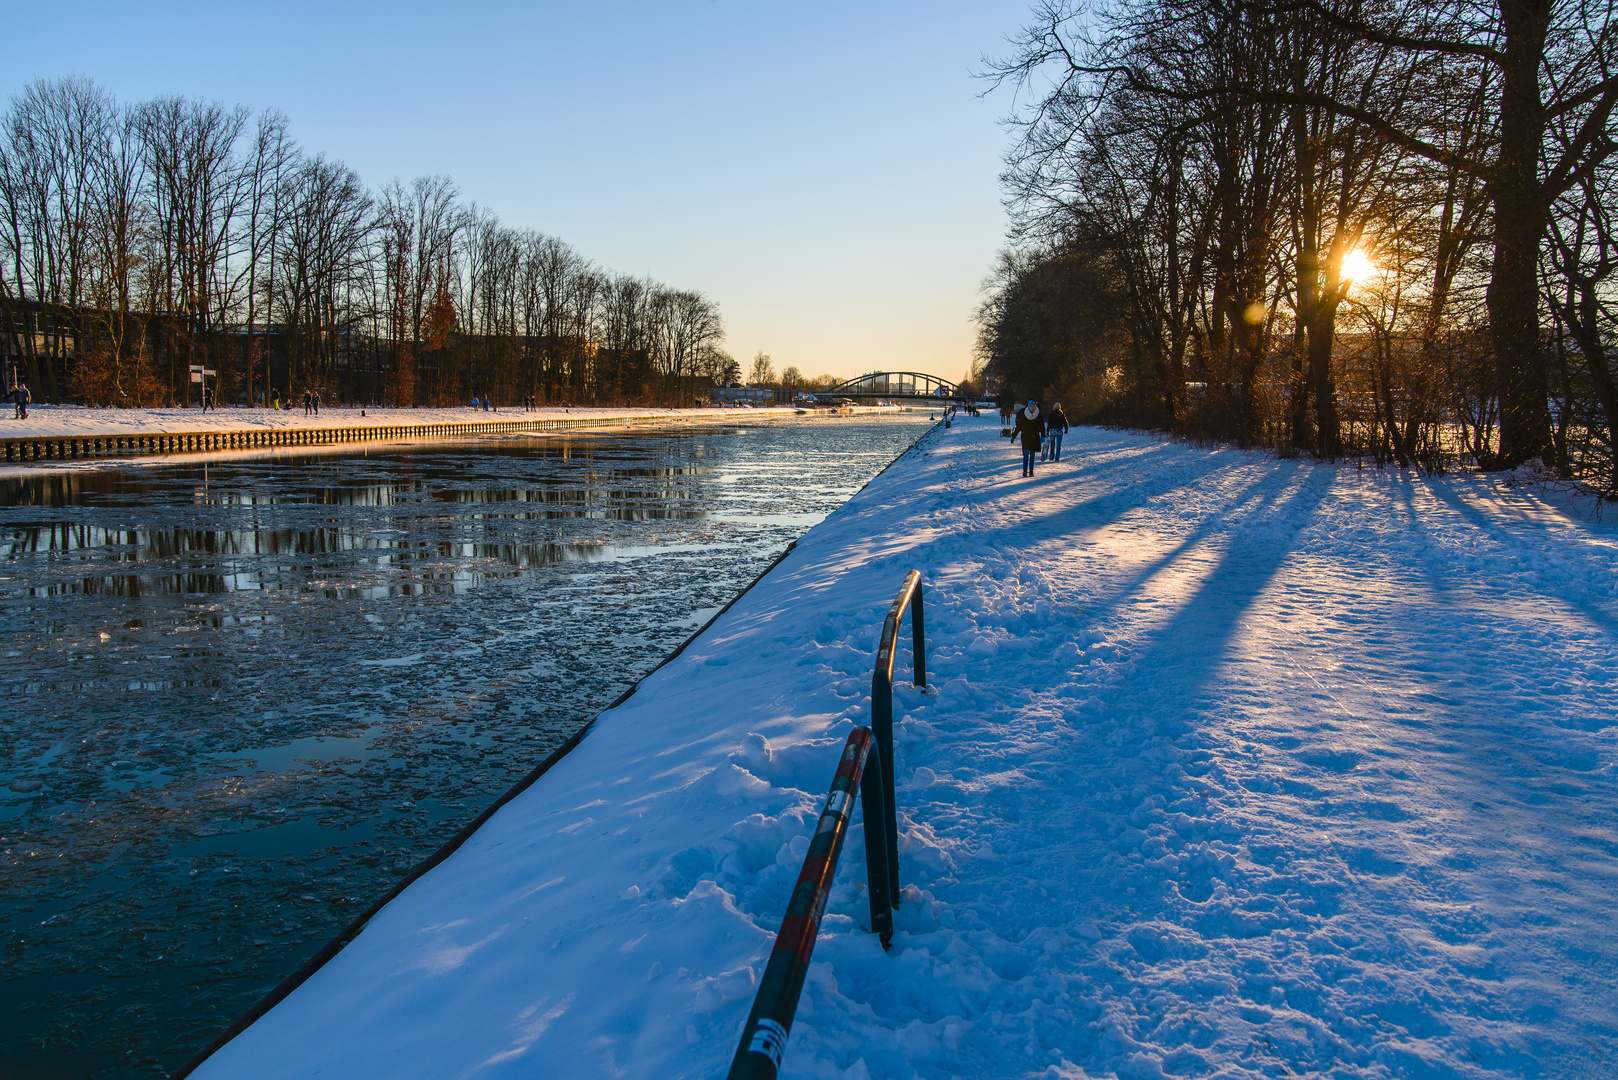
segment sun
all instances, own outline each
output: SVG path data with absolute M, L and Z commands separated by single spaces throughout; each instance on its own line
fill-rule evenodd
M 1359 249 L 1353 249 L 1345 254 L 1342 259 L 1341 274 L 1342 278 L 1349 280 L 1363 280 L 1373 275 L 1376 271 L 1376 267 L 1367 253 Z

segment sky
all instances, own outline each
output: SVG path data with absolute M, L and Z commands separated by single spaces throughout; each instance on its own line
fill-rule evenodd
M 170 93 L 282 110 L 303 147 L 348 162 L 373 189 L 396 177 L 447 173 L 467 199 L 494 210 L 505 223 L 555 234 L 603 267 L 702 291 L 718 302 L 727 326 L 726 349 L 745 363 L 759 349 L 809 375 L 909 369 L 957 380 L 969 367 L 976 306 L 1008 225 L 998 184 L 1011 99 L 975 76 L 1027 19 L 1030 0 L 790 4 L 709 0 L 650 3 L 216 3 L 77 3 L 70 7 L 2 0 L 0 10 L 11 41 L 56 44 L 11 52 L 0 86 L 8 97 L 37 76 L 87 75 L 127 102 Z

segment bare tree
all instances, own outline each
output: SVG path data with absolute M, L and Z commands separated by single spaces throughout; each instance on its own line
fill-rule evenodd
M 1618 147 L 1612 128 L 1618 93 L 1613 0 L 1500 0 L 1492 5 L 1456 0 L 1435 5 L 1402 5 L 1368 17 L 1355 7 L 1309 2 L 1303 10 L 1363 39 L 1441 63 L 1460 92 L 1450 98 L 1451 110 L 1465 110 L 1473 100 L 1468 85 L 1492 87 L 1497 137 L 1465 151 L 1445 142 L 1444 133 L 1458 126 L 1453 116 L 1440 113 L 1424 128 L 1332 93 L 1300 94 L 1255 88 L 1252 97 L 1294 100 L 1368 123 L 1390 142 L 1445 167 L 1459 167 L 1484 180 L 1492 212 L 1492 262 L 1486 295 L 1491 335 L 1499 379 L 1500 448 L 1492 463 L 1507 468 L 1537 457 L 1556 464 L 1540 318 L 1539 263 L 1549 237 L 1551 205 L 1604 165 Z M 1567 136 L 1558 141 L 1551 137 L 1558 129 Z
M 330 376 L 342 335 L 356 315 L 352 305 L 353 289 L 361 273 L 372 221 L 372 201 L 355 172 L 345 166 L 318 156 L 304 161 L 287 179 L 287 226 L 275 288 L 284 317 L 291 379 L 298 384 L 316 384 Z
M 14 98 L 6 121 L 4 158 L 0 168 L 0 199 L 4 200 L 6 252 L 13 274 L 8 292 L 14 291 L 13 334 L 21 337 L 29 382 L 50 401 L 61 401 L 65 360 L 77 349 L 83 302 L 90 273 L 90 201 L 97 159 L 114 123 L 115 107 L 110 96 L 86 79 L 73 77 L 33 82 Z
M 755 355 L 751 362 L 748 381 L 750 385 L 761 386 L 773 384 L 776 380 L 776 375 L 771 356 L 760 350 Z
M 245 199 L 236 169 L 235 152 L 250 116 L 245 109 L 175 97 L 154 100 L 140 107 L 156 256 L 146 267 L 152 296 L 157 300 L 165 329 L 163 345 L 171 394 L 183 401 L 190 390 L 188 364 L 209 364 L 213 337 L 222 331 L 233 304 L 228 261 L 235 217 Z
M 1614 148 L 1613 0 L 1365 5 L 1355 0 L 1130 0 L 1098 12 L 1048 0 L 992 77 L 1026 91 L 1007 177 L 1022 243 L 1034 261 L 1000 277 L 983 312 L 986 341 L 998 357 L 1035 355 L 1006 336 L 1043 264 L 1091 253 L 1111 271 L 1126 303 L 1128 338 L 1109 383 L 1121 408 L 1152 407 L 1165 424 L 1334 454 L 1342 447 L 1340 373 L 1352 368 L 1351 421 L 1359 437 L 1403 463 L 1442 454 L 1448 437 L 1489 467 L 1509 467 L 1538 456 L 1569 469 L 1574 447 L 1569 408 L 1548 409 L 1551 362 L 1564 406 L 1585 378 L 1596 403 L 1603 359 L 1594 337 L 1579 343 L 1568 298 L 1602 264 L 1594 217 Z M 1348 258 L 1403 277 L 1356 298 Z M 1340 339 L 1339 313 L 1350 300 L 1353 341 Z M 1543 317 L 1554 319 L 1553 349 L 1542 348 Z
M 386 338 L 391 342 L 389 397 L 397 404 L 414 404 L 424 341 L 424 324 L 430 308 L 441 296 L 447 299 L 453 275 L 457 239 L 468 226 L 468 212 L 457 203 L 459 193 L 447 176 L 417 177 L 408 188 L 396 180 L 382 190 L 379 202 L 380 251 L 385 279 L 386 315 L 383 325 Z
M 245 360 L 245 394 L 317 384 L 360 401 L 451 402 L 475 393 L 497 398 L 534 395 L 549 400 L 686 399 L 723 333 L 716 305 L 700 293 L 602 272 L 557 237 L 502 225 L 493 213 L 464 204 L 447 176 L 390 183 L 374 199 L 351 169 L 332 159 L 300 155 L 283 115 L 170 96 L 123 109 L 86 79 L 39 80 L 14 97 L 0 127 L 0 346 L 44 398 L 59 398 L 65 386 L 85 400 L 123 404 L 185 399 L 191 388 L 187 364 L 217 365 L 225 376 Z
M 142 404 L 151 396 L 145 351 L 145 321 L 135 309 L 136 276 L 142 262 L 143 240 L 150 225 L 142 193 L 145 182 L 145 159 L 137 113 L 121 108 L 112 116 L 96 153 L 88 202 L 93 268 L 90 295 L 91 324 L 99 327 L 106 344 L 80 353 L 80 368 L 100 368 L 83 373 L 99 382 L 100 398 L 110 405 Z M 89 363 L 91 355 L 102 362 L 98 366 Z
M 246 362 L 248 403 L 254 402 L 256 376 L 265 361 L 258 323 L 261 282 L 274 281 L 275 258 L 286 215 L 283 195 L 287 189 L 285 179 L 297 160 L 298 150 L 289 136 L 286 117 L 277 110 L 268 110 L 258 116 L 250 153 L 243 164 L 242 179 L 246 189 L 243 210 L 243 233 L 247 347 Z M 268 393 L 268 374 L 266 370 L 264 391 Z

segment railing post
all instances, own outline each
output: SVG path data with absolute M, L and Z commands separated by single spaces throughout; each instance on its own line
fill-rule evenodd
M 887 840 L 887 810 L 892 805 L 891 796 L 884 781 L 888 771 L 882 767 L 882 754 L 867 754 L 861 782 L 861 803 L 866 851 L 868 894 L 872 932 L 877 934 L 884 951 L 889 947 L 893 930 L 892 910 L 898 905 L 893 903 Z
M 892 706 L 893 670 L 896 661 L 898 630 L 906 608 L 911 607 L 914 679 L 917 686 L 925 689 L 925 632 L 922 611 L 922 588 L 919 571 L 912 570 L 908 574 L 884 621 L 872 683 L 872 728 L 877 741 L 882 768 L 886 799 L 885 814 L 889 870 L 889 896 L 892 907 L 897 909 L 901 893 L 898 864 L 896 780 L 893 750 L 893 710 Z
M 913 681 L 916 687 L 923 689 L 927 687 L 926 672 L 924 614 L 923 603 L 923 589 L 919 580 L 919 573 L 912 571 L 918 577 L 912 597 L 911 608 L 914 676 Z
M 885 836 L 887 863 L 887 896 L 892 907 L 897 908 L 899 891 L 899 879 L 897 853 L 897 828 L 896 795 L 894 776 L 892 688 L 890 672 L 879 665 L 873 677 L 872 702 L 872 728 L 877 746 L 876 756 L 880 763 L 883 803 L 880 819 Z

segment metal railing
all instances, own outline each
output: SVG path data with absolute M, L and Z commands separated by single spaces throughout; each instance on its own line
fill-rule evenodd
M 899 624 L 907 607 L 912 609 L 915 684 L 925 690 L 925 645 L 920 574 L 912 569 L 885 619 L 872 684 L 872 727 L 856 727 L 849 736 L 731 1066 L 727 1080 L 773 1080 L 777 1076 L 836 869 L 852 816 L 852 792 L 859 787 L 864 828 L 871 928 L 886 951 L 892 938 L 892 911 L 899 907 L 896 800 L 893 772 L 892 725 L 892 686 Z
M 893 673 L 898 650 L 897 644 L 899 625 L 907 608 L 911 609 L 914 685 L 925 692 L 926 688 L 925 637 L 923 593 L 919 571 L 910 570 L 884 621 L 872 682 L 872 728 L 880 754 L 885 792 L 884 820 L 889 867 L 888 891 L 893 908 L 898 908 L 901 892 L 899 881 L 896 800 L 893 746 Z
M 859 727 L 849 734 L 824 808 L 817 825 L 728 1075 L 729 1080 L 774 1080 L 777 1074 L 852 814 L 852 795 L 856 784 L 860 790 L 865 829 L 870 908 L 874 931 L 881 933 L 884 949 L 891 934 L 891 911 L 884 880 L 888 869 L 884 830 L 871 824 L 883 820 L 880 803 L 884 797 L 879 753 L 872 756 L 873 734 L 870 728 Z

